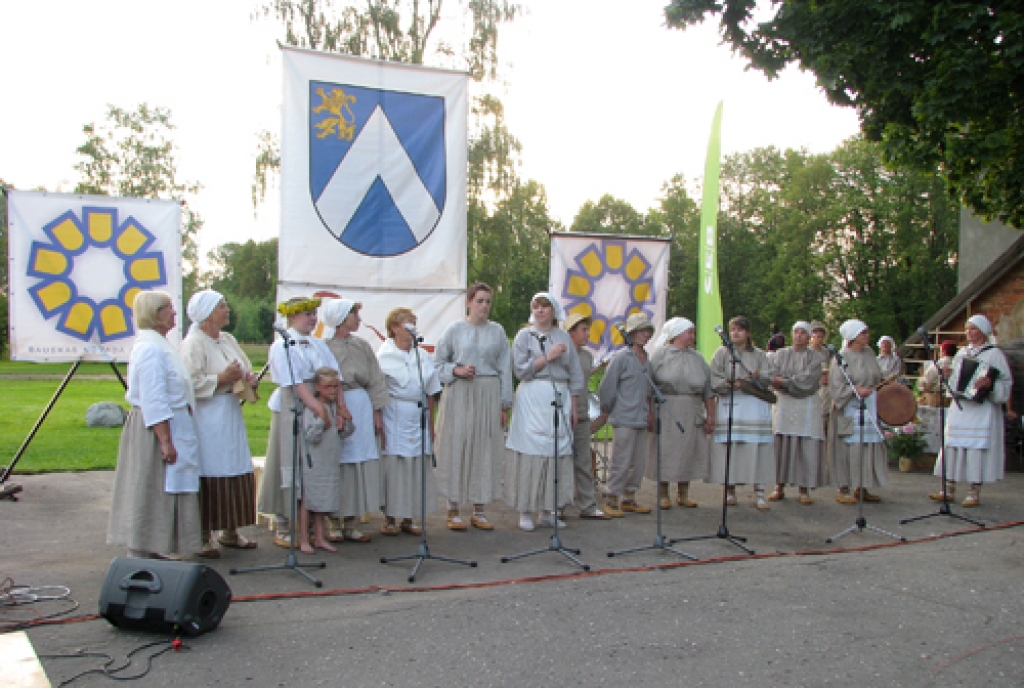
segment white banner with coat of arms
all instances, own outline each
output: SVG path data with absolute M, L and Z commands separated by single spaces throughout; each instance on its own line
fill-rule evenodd
M 666 239 L 653 239 L 604 235 L 589 235 L 573 233 L 552 233 L 549 290 L 558 299 L 568 314 L 579 313 L 592 320 L 588 348 L 594 353 L 595 361 L 604 360 L 624 345 L 615 325 L 624 323 L 630 314 L 643 312 L 659 332 L 665 319 L 670 242 Z
M 330 285 L 348 297 L 357 298 L 356 290 L 464 290 L 466 282 L 466 159 L 467 77 L 465 73 L 282 47 L 284 70 L 284 98 L 281 158 L 282 220 L 279 248 L 279 279 L 283 286 Z
M 9 190 L 8 195 L 10 359 L 30 361 L 128 361 L 136 332 L 132 320 L 132 304 L 138 291 L 157 289 L 170 293 L 181 321 L 181 210 L 179 202 L 156 200 Z M 178 329 L 168 335 L 178 342 Z

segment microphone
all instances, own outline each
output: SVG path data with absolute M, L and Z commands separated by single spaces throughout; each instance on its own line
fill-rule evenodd
M 294 342 L 291 338 L 286 328 L 280 326 L 275 324 L 271 327 L 275 332 L 281 336 L 284 342 L 285 346 L 293 344 Z
M 825 346 L 831 355 L 835 357 L 841 366 L 845 367 L 846 365 L 845 360 L 833 344 L 829 344 Z
M 424 340 L 419 334 L 413 324 L 409 322 L 403 323 L 403 328 L 413 337 L 414 341 L 421 342 Z
M 917 328 L 917 333 L 921 335 L 923 343 L 929 356 L 932 352 L 932 347 L 929 341 L 928 336 L 926 329 L 922 325 L 922 327 Z
M 629 348 L 634 346 L 632 338 L 625 328 L 621 322 L 613 326 L 618 330 L 624 341 Z
M 729 346 L 731 345 L 731 340 L 728 338 L 721 325 L 715 325 L 714 328 L 715 332 L 719 335 L 724 345 Z

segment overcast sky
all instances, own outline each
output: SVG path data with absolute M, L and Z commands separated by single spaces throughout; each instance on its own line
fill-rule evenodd
M 692 180 L 701 176 L 711 120 L 717 101 L 724 100 L 723 155 L 769 145 L 827 152 L 858 131 L 854 112 L 829 106 L 810 75 L 793 70 L 770 83 L 719 44 L 714 22 L 683 32 L 663 28 L 663 0 L 534 0 L 526 2 L 528 13 L 503 30 L 499 47 L 507 89 L 502 96 L 510 129 L 523 143 L 521 175 L 545 185 L 553 215 L 568 226 L 581 204 L 609 193 L 644 211 L 654 204 L 663 183 L 678 172 Z M 272 238 L 278 231 L 278 203 L 271 201 L 255 218 L 250 198 L 257 132 L 280 129 L 281 81 L 276 28 L 270 21 L 251 21 L 256 0 L 178 0 L 174 3 L 139 0 L 50 0 L 5 3 L 0 39 L 5 107 L 0 110 L 0 178 L 18 187 L 71 191 L 77 181 L 75 149 L 83 143 L 82 125 L 103 120 L 108 102 L 129 109 L 142 102 L 169 108 L 176 127 L 180 180 L 199 181 L 205 188 L 192 204 L 207 222 L 201 242 L 202 254 L 222 242 Z M 457 14 L 457 4 L 450 0 L 444 4 L 449 20 Z

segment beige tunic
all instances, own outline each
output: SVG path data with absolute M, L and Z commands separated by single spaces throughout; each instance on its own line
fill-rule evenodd
M 706 479 L 709 473 L 710 440 L 703 430 L 707 411 L 705 402 L 712 397 L 711 370 L 701 354 L 693 348 L 679 349 L 669 342 L 655 350 L 650 359 L 650 369 L 653 380 L 665 397 L 667 408 L 662 410 L 661 427 L 661 482 L 687 482 Z M 649 435 L 649 446 L 645 475 L 648 479 L 657 480 L 657 433 Z M 676 419 L 684 426 L 682 434 L 675 423 Z
M 860 487 L 870 488 L 888 485 L 888 457 L 885 443 L 877 440 L 877 434 L 868 416 L 870 412 L 865 413 L 865 443 L 860 443 L 859 432 L 859 420 L 854 417 L 852 425 L 846 407 L 852 400 L 856 404 L 853 391 L 847 383 L 837 360 L 832 362 L 829 384 L 833 400 L 828 435 L 828 459 L 833 472 L 833 483 L 840 487 Z M 847 373 L 855 385 L 872 387 L 878 384 L 883 376 L 876 357 L 869 346 L 862 351 L 857 352 L 845 347 L 841 353 L 847 364 Z
M 783 378 L 782 388 L 777 390 L 778 401 L 774 410 L 775 446 L 777 466 L 776 482 L 780 484 L 793 484 L 805 487 L 815 487 L 827 483 L 827 464 L 824 459 L 825 454 L 821 399 L 818 393 L 821 375 L 821 355 L 809 348 L 799 351 L 791 346 L 776 352 L 773 362 L 776 368 L 776 375 Z

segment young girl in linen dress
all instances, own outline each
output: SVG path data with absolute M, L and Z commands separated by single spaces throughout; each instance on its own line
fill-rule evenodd
M 327 540 L 325 530 L 326 515 L 338 511 L 341 503 L 340 479 L 341 475 L 338 469 L 338 458 L 341 453 L 341 434 L 346 430 L 344 426 L 339 430 L 336 424 L 328 425 L 307 407 L 304 412 L 304 423 L 307 455 L 301 459 L 302 483 L 302 494 L 299 519 L 299 550 L 305 554 L 313 554 L 317 548 L 332 552 L 338 552 Z M 335 417 L 341 384 L 338 372 L 330 368 L 322 367 L 317 370 L 314 381 L 315 395 L 327 412 L 329 418 Z M 309 514 L 313 512 L 314 540 L 311 545 L 309 538 Z

